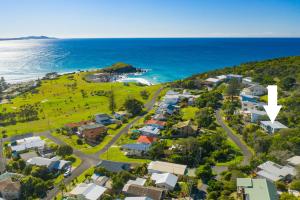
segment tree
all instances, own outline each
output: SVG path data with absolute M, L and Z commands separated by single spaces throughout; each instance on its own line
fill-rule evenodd
M 298 200 L 298 198 L 291 194 L 287 193 L 282 193 L 280 196 L 280 200 Z
M 210 126 L 214 121 L 214 112 L 212 108 L 208 107 L 207 108 L 203 108 L 199 111 L 196 114 L 196 119 L 198 123 L 198 125 L 202 127 L 206 127 L 206 128 Z
M 126 100 L 124 104 L 125 109 L 130 113 L 134 115 L 138 115 L 142 113 L 143 109 L 143 107 L 144 107 L 142 102 L 136 99 L 129 98 L 127 99 Z
M 293 190 L 295 190 L 300 191 L 300 180 L 294 180 L 291 184 L 290 188 Z
M 134 176 L 127 171 L 121 171 L 113 175 L 112 179 L 113 183 L 112 184 L 112 188 L 116 191 L 120 191 L 128 180 L 134 178 Z
M 57 150 L 57 155 L 64 157 L 68 156 L 72 154 L 73 154 L 73 148 L 71 146 L 67 145 L 61 145 L 63 146 L 59 146 Z
M 156 159 L 160 158 L 164 156 L 164 151 L 166 147 L 166 145 L 167 145 L 165 141 L 158 141 L 160 142 L 156 142 L 152 144 L 148 152 L 149 155 L 151 159 L 155 160 Z
M 149 98 L 149 92 L 146 90 L 142 90 L 140 93 L 141 97 L 146 100 L 147 99 Z
M 7 89 L 8 85 L 5 80 L 4 77 L 1 77 L 0 80 L 0 96 L 2 94 L 5 89 Z
M 46 182 L 39 178 L 38 178 L 31 176 L 26 176 L 22 178 L 20 182 L 21 184 L 21 199 L 38 199 L 42 198 L 46 196 L 47 188 L 48 190 L 47 184 Z
M 296 79 L 292 77 L 288 77 L 284 78 L 281 82 L 281 87 L 286 90 L 289 90 L 293 88 L 296 84 Z
M 210 165 L 208 164 L 204 164 L 206 165 L 202 165 L 196 169 L 196 173 L 197 177 L 201 179 L 205 182 L 206 182 L 212 178 L 213 177 L 213 173 Z
M 226 90 L 226 95 L 230 96 L 231 98 L 231 100 L 233 100 L 233 96 L 235 96 L 239 95 L 240 91 L 240 82 L 236 79 L 232 79 L 231 81 L 230 79 L 228 86 Z

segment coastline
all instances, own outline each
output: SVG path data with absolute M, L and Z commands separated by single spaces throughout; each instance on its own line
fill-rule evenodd
M 126 74 L 122 75 L 117 79 L 113 82 L 134 82 L 144 84 L 148 86 L 153 85 L 155 85 L 156 84 L 152 82 L 145 78 L 137 77 L 142 75 L 145 73 L 129 73 L 131 74 Z M 34 82 L 42 79 L 48 73 L 43 73 L 45 74 L 36 74 L 36 76 L 32 75 L 29 75 L 28 78 L 25 78 L 23 74 L 22 77 L 24 78 L 20 79 L 16 79 L 18 78 L 12 79 L 8 79 L 6 80 L 9 84 L 14 85 L 26 83 L 34 81 Z M 59 74 L 60 76 L 70 74 L 84 72 L 92 72 L 100 69 L 92 69 L 90 70 L 80 70 L 64 72 L 58 72 L 58 76 Z M 147 71 L 144 72 L 147 73 Z

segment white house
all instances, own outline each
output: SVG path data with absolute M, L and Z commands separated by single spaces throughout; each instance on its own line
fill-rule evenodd
M 215 86 L 219 84 L 222 80 L 215 78 L 207 78 L 205 81 L 206 84 L 210 86 Z
M 71 167 L 71 162 L 69 161 L 64 160 L 60 160 L 58 157 L 54 157 L 50 159 L 49 158 L 39 157 L 33 157 L 26 161 L 27 164 L 31 165 L 40 166 L 44 166 L 48 168 L 50 170 L 64 170 L 70 167 Z
M 243 114 L 250 118 L 250 122 L 255 123 L 262 119 L 263 119 L 264 116 L 267 116 L 267 114 L 265 111 L 255 110 L 254 110 L 250 109 L 252 110 L 243 111 Z
M 242 75 L 232 74 L 228 74 L 227 77 L 228 80 L 237 79 L 238 81 L 242 81 L 243 76 Z
M 162 188 L 166 189 L 167 190 L 174 190 L 176 183 L 177 185 L 178 177 L 170 173 L 162 173 L 164 174 L 153 173 L 151 176 L 151 180 L 153 180 L 154 181 L 156 186 Z
M 261 96 L 267 93 L 267 89 L 264 87 L 260 85 L 256 84 L 250 86 L 246 88 L 245 87 L 242 91 L 242 94 L 252 96 Z
M 261 127 L 266 131 L 271 134 L 272 134 L 282 129 L 289 128 L 279 122 L 278 121 L 274 121 L 274 123 L 273 123 L 270 121 L 261 121 L 260 124 L 261 122 Z
M 79 199 L 86 200 L 100 200 L 101 196 L 104 194 L 107 189 L 101 186 L 99 186 L 93 183 L 85 184 L 87 183 L 82 183 L 78 185 L 69 193 L 69 196 Z
M 295 167 L 300 166 L 300 156 L 294 156 L 288 159 L 287 160 L 288 164 L 294 166 Z
M 129 180 L 124 186 L 122 190 L 123 192 L 127 192 L 129 186 L 133 184 L 133 185 L 137 185 L 144 186 L 146 182 L 146 179 L 140 178 L 136 178 L 136 180 Z
M 187 170 L 187 166 L 185 165 L 171 163 L 167 162 L 157 161 L 153 161 L 149 163 L 148 168 L 148 173 L 152 174 L 153 173 L 170 173 L 178 175 L 185 175 Z
M 16 140 L 16 141 L 11 143 L 10 146 L 13 152 L 14 151 L 19 152 L 31 149 L 39 148 L 43 148 L 45 145 L 45 141 L 43 140 L 38 136 L 33 136 L 35 137 L 30 137 L 22 139 Z
M 143 127 L 139 129 L 138 130 L 142 133 L 140 134 L 145 135 L 154 137 L 158 137 L 160 134 L 160 129 L 152 126 L 145 126 Z
M 268 161 L 262 164 L 257 167 L 258 170 L 257 175 L 260 177 L 265 178 L 271 181 L 286 180 L 291 180 L 294 175 L 295 177 L 296 173 L 297 173 L 295 168 L 291 166 L 287 165 L 286 166 L 282 166 L 271 161 Z
M 242 83 L 246 85 L 250 85 L 253 84 L 252 79 L 251 77 L 245 77 L 242 79 Z

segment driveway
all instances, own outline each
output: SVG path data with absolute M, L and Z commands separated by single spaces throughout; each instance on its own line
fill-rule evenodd
M 217 110 L 216 113 L 216 118 L 219 125 L 224 129 L 228 136 L 228 137 L 232 139 L 232 140 L 240 149 L 241 150 L 244 157 L 243 162 L 240 164 L 245 165 L 249 165 L 252 157 L 253 156 L 252 153 L 247 146 L 239 137 L 235 135 L 232 131 L 225 123 L 220 113 L 220 110 Z

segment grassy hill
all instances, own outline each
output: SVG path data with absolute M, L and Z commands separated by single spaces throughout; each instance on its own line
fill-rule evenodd
M 148 101 L 141 97 L 140 92 L 146 90 L 150 94 L 149 98 L 151 98 L 154 92 L 160 87 L 159 85 L 151 86 L 140 86 L 134 83 L 127 84 L 119 83 L 89 83 L 83 80 L 85 73 L 78 73 L 74 74 L 64 75 L 54 80 L 44 80 L 41 82 L 41 86 L 32 91 L 26 93 L 12 100 L 12 104 L 6 104 L 0 105 L 0 113 L 12 113 L 18 111 L 26 105 L 31 105 L 38 111 L 38 119 L 28 122 L 24 122 L 17 120 L 17 124 L 0 127 L 0 132 L 6 131 L 8 135 L 21 134 L 31 132 L 38 132 L 61 127 L 65 124 L 71 122 L 76 122 L 88 119 L 95 114 L 100 113 L 110 113 L 109 108 L 109 101 L 107 95 L 111 90 L 114 92 L 117 110 L 121 108 L 126 98 L 131 97 L 141 100 L 143 102 Z

